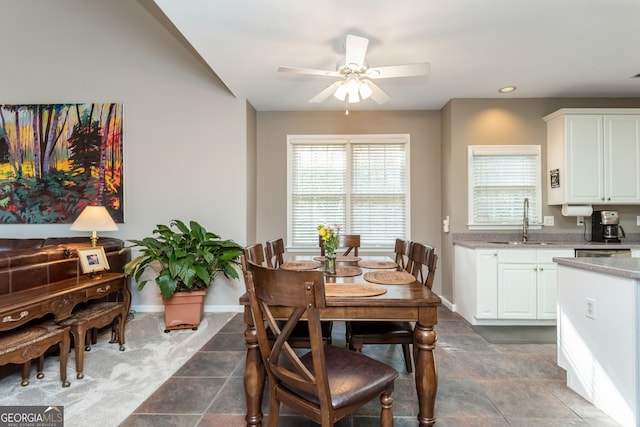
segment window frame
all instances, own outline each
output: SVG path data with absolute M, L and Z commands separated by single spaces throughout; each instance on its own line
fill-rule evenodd
M 317 244 L 310 246 L 293 246 L 293 201 L 292 188 L 293 146 L 297 144 L 315 144 L 319 145 L 342 144 L 346 145 L 346 208 L 346 222 L 345 227 L 342 231 L 343 234 L 351 234 L 351 226 L 350 203 L 352 191 L 351 178 L 353 163 L 351 145 L 364 144 L 405 144 L 404 163 L 404 184 L 405 192 L 404 203 L 405 215 L 404 222 L 405 236 L 397 236 L 403 238 L 410 236 L 411 212 L 410 152 L 410 134 L 349 134 L 327 135 L 299 135 L 293 134 L 287 136 L 287 241 L 289 245 L 288 250 L 304 250 L 317 249 Z M 361 249 L 373 251 L 379 250 L 386 251 L 394 247 L 395 241 L 386 245 L 362 246 Z
M 468 210 L 467 226 L 469 230 L 509 230 L 522 228 L 522 222 L 516 223 L 474 223 L 474 204 L 475 187 L 474 176 L 474 155 L 480 153 L 480 155 L 509 155 L 513 156 L 522 155 L 534 155 L 536 163 L 535 174 L 536 172 L 535 182 L 535 199 L 533 204 L 535 207 L 535 215 L 539 220 L 539 222 L 530 221 L 529 228 L 534 229 L 540 229 L 543 223 L 542 210 L 542 160 L 541 145 L 469 145 L 467 154 Z M 534 215 L 529 214 L 530 218 Z

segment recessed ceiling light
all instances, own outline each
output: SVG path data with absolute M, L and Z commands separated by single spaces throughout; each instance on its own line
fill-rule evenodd
M 513 92 L 518 88 L 515 86 L 508 86 L 498 89 L 498 92 L 504 94 Z

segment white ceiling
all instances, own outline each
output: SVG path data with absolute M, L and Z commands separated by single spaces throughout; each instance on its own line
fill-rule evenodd
M 337 79 L 329 77 L 277 73 L 278 66 L 335 70 L 337 61 L 344 56 L 344 39 L 349 33 L 370 39 L 366 58 L 372 67 L 424 62 L 431 63 L 431 74 L 426 77 L 375 80 L 392 98 L 387 104 L 379 105 L 370 100 L 351 105 L 350 110 L 377 110 L 441 109 L 450 99 L 464 98 L 613 97 L 640 97 L 640 78 L 631 78 L 640 72 L 640 0 L 323 0 L 317 1 L 285 0 L 154 0 L 175 26 L 236 96 L 247 99 L 258 111 L 341 110 L 345 104 L 331 97 L 319 105 L 307 101 Z M 516 84 L 518 91 L 508 95 L 498 94 L 499 87 Z

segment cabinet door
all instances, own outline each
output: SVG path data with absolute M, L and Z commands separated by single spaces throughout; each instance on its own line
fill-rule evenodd
M 497 264 L 497 252 L 494 250 L 476 250 L 476 310 L 475 317 L 478 319 L 498 319 L 497 294 L 498 283 Z
M 555 263 L 548 263 L 546 264 L 538 264 L 537 269 L 537 278 L 538 282 L 537 287 L 537 319 L 557 319 L 557 267 Z
M 604 119 L 604 154 L 605 176 L 605 203 L 640 203 L 640 116 L 632 115 L 606 115 Z
M 504 264 L 500 263 L 498 266 L 498 319 L 536 319 L 537 315 L 537 274 L 535 264 Z
M 563 177 L 561 169 L 559 179 L 562 186 L 566 185 L 566 202 L 573 203 L 601 203 L 604 199 L 603 123 L 603 115 L 569 115 L 565 118 L 566 168 L 566 177 Z

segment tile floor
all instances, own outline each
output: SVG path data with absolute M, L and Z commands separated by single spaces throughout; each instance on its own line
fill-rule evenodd
M 445 308 L 440 308 L 437 328 L 438 338 L 436 353 L 439 381 L 436 405 L 436 418 L 438 427 L 511 426 L 517 427 L 592 426 L 618 426 L 610 418 L 566 387 L 565 372 L 556 366 L 556 346 L 552 344 L 535 344 L 525 345 L 509 344 L 495 345 L 489 344 L 472 330 L 465 320 Z M 244 326 L 241 315 L 237 315 L 197 353 L 122 423 L 122 427 L 143 426 L 164 427 L 245 426 L 244 416 L 245 408 L 242 376 L 244 364 Z M 417 400 L 412 375 L 405 372 L 399 346 L 366 346 L 364 352 L 394 366 L 400 373 L 395 386 L 393 410 L 396 427 L 417 426 Z M 378 402 L 371 402 L 352 417 L 341 420 L 339 427 L 362 427 L 378 425 Z M 311 426 L 316 425 L 298 417 L 283 407 L 279 426 Z M 334 324 L 334 345 L 344 344 L 344 329 L 342 321 Z M 262 412 L 269 413 L 266 404 Z

